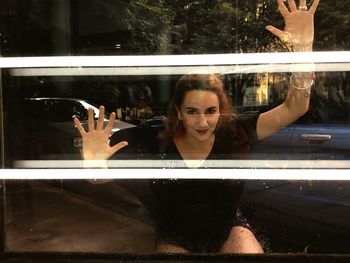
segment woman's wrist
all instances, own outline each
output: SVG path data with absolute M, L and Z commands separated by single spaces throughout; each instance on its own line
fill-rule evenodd
M 292 73 L 290 77 L 290 86 L 299 91 L 303 91 L 304 92 L 304 96 L 308 98 L 311 94 L 311 88 L 315 81 L 316 77 L 315 73 L 313 72 L 300 72 L 296 73 Z
M 292 47 L 292 51 L 295 52 L 312 52 L 313 50 L 313 44 L 312 42 L 308 44 L 293 44 Z
M 108 168 L 107 161 L 108 160 L 84 160 L 83 163 L 83 168 L 102 168 L 106 169 Z

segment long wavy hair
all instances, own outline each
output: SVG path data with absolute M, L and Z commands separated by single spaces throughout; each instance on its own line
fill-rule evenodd
M 183 136 L 186 132 L 181 120 L 178 119 L 178 112 L 184 100 L 186 94 L 190 91 L 196 90 L 213 92 L 217 95 L 219 102 L 219 107 L 220 117 L 217 125 L 216 130 L 227 125 L 230 122 L 235 119 L 235 115 L 233 112 L 233 108 L 231 103 L 224 89 L 224 84 L 219 78 L 219 77 L 213 74 L 188 74 L 183 76 L 182 76 L 176 85 L 172 99 L 169 105 L 166 130 L 164 135 L 169 138 L 179 137 Z

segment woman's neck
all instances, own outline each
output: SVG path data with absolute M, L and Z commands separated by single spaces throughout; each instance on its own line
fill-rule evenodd
M 215 134 L 212 134 L 208 140 L 204 141 L 199 141 L 193 140 L 187 136 L 186 135 L 182 137 L 174 139 L 174 142 L 179 152 L 183 158 L 184 159 L 202 160 L 206 159 L 209 155 L 212 149 L 215 139 Z

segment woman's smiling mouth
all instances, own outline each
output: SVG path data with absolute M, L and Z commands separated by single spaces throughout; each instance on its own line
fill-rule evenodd
M 204 130 L 196 130 L 196 132 L 202 135 L 206 134 L 209 130 L 210 129 L 206 129 Z

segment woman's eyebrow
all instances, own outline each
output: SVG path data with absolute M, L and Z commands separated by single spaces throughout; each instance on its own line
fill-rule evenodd
M 216 106 L 212 106 L 210 107 L 209 107 L 205 110 L 215 109 L 219 108 Z
M 189 106 L 190 107 L 186 107 L 185 110 L 198 110 L 198 108 Z M 214 109 L 218 109 L 218 107 L 216 106 L 212 106 L 205 109 L 207 110 Z

